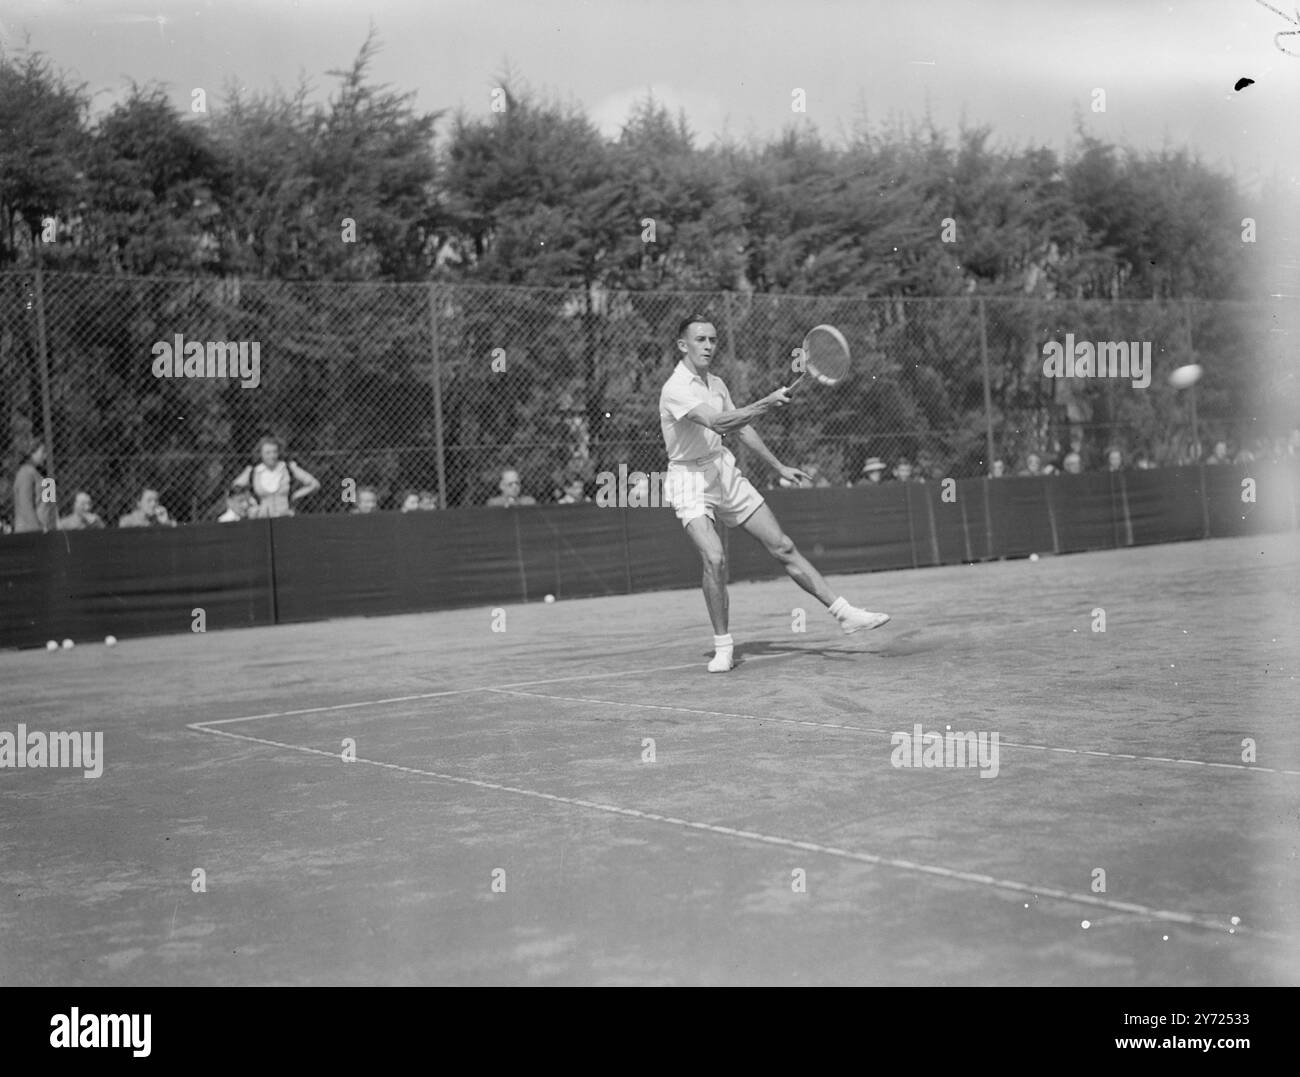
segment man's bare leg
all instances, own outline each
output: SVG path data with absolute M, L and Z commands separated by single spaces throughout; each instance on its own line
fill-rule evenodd
M 835 601 L 835 596 L 820 573 L 799 551 L 792 540 L 784 533 L 769 506 L 763 503 L 741 526 L 761 543 L 770 555 L 778 561 L 793 581 L 804 590 L 815 597 L 828 609 Z
M 714 634 L 715 656 L 708 666 L 711 672 L 722 672 L 731 669 L 733 641 L 729 633 L 729 597 L 726 584 L 726 561 L 723 543 L 715 522 L 707 516 L 700 516 L 686 524 L 686 531 L 700 552 L 703 564 L 702 587 Z
M 794 582 L 804 590 L 818 599 L 839 622 L 845 634 L 865 629 L 879 627 L 889 621 L 889 615 L 863 610 L 853 606 L 844 598 L 835 596 L 818 570 L 800 553 L 792 540 L 784 533 L 767 503 L 758 508 L 741 526 L 761 543 L 771 556 L 775 558 Z

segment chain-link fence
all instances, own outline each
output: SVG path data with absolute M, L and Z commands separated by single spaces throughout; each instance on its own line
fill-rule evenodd
M 425 491 L 447 507 L 481 504 L 496 493 L 502 468 L 518 469 L 525 494 L 550 502 L 571 475 L 591 486 L 601 472 L 662 470 L 665 460 L 658 415 L 659 393 L 676 360 L 674 329 L 685 313 L 700 311 L 715 321 L 722 348 L 718 369 L 740 405 L 791 381 L 791 355 L 810 326 L 839 325 L 855 350 L 854 374 L 836 388 L 801 387 L 795 406 L 765 415 L 757 429 L 778 456 L 837 486 L 864 480 L 864 467 L 878 459 L 889 473 L 905 458 L 919 478 L 1019 472 L 1034 453 L 1049 467 L 1076 450 L 1086 471 L 1105 466 L 1109 449 L 1159 465 L 1205 458 L 1221 440 L 1228 456 L 1300 453 L 1290 434 L 1300 410 L 1293 351 L 1298 326 L 1296 304 L 1079 302 L 1014 299 L 862 299 L 741 294 L 573 292 L 462 285 L 325 284 L 46 275 L 39 293 L 31 273 L 0 274 L 0 396 L 11 453 L 0 488 L 6 517 L 19 444 L 43 435 L 42 342 L 48 371 L 53 460 L 62 512 L 76 490 L 86 490 L 109 521 L 127 512 L 147 485 L 181 522 L 217 518 L 232 479 L 254 460 L 258 438 L 270 432 L 287 442 L 287 456 L 320 481 L 321 489 L 297 504 L 300 512 L 352 511 L 358 488 L 371 487 L 381 509 L 397 509 L 408 492 Z M 1095 347 L 1123 341 L 1137 357 L 1150 350 L 1149 385 L 1136 388 L 1137 367 L 1126 377 L 1044 377 L 1044 346 L 1069 339 Z M 1174 391 L 1164 380 L 1171 369 L 1194 361 L 1207 372 L 1195 391 Z M 754 460 L 748 470 L 761 485 L 770 479 Z M 158 372 L 173 351 L 176 377 Z

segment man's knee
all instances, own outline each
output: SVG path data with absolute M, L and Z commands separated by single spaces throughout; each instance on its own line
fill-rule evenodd
M 792 539 L 786 533 L 782 533 L 768 545 L 769 553 L 780 561 L 788 561 L 797 555 L 797 549 Z
M 726 570 L 726 560 L 725 553 L 721 548 L 700 550 L 705 574 L 718 578 L 723 578 Z

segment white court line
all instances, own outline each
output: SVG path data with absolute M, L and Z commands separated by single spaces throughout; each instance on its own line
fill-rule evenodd
M 1045 897 L 1204 929 L 1288 941 L 1287 936 L 1226 924 L 1209 917 L 1155 908 L 1135 903 L 1121 902 L 1087 893 L 1078 893 L 874 854 L 857 852 L 820 844 L 696 821 L 508 785 L 502 783 L 447 774 L 394 763 L 358 758 L 354 762 L 451 783 L 573 806 L 631 818 L 757 842 L 778 847 L 801 850 L 850 861 L 920 873 L 1041 898 Z M 185 727 L 194 731 L 340 760 L 339 753 L 205 727 L 201 721 Z
M 893 735 L 904 732 L 911 736 L 912 730 L 902 731 L 818 721 L 725 712 L 676 706 L 657 705 L 615 700 L 604 700 L 585 697 L 573 697 L 520 691 L 505 686 L 482 689 L 489 692 L 541 699 L 597 704 L 608 707 L 627 707 L 691 713 L 717 717 L 836 730 L 867 734 Z M 1170 763 L 1294 776 L 1300 776 L 1300 771 L 1289 770 L 1250 765 L 1164 757 L 1143 756 L 1123 753 L 1068 748 L 1008 741 L 999 738 L 999 746 L 1049 752 L 1141 761 Z
M 641 676 L 645 674 L 699 668 L 700 662 L 661 667 L 626 669 L 611 672 L 518 682 L 514 682 L 493 688 L 478 686 L 398 697 L 251 715 L 203 722 L 195 725 L 212 726 L 251 721 L 329 712 L 341 710 L 425 700 L 459 694 L 470 694 L 484 691 L 597 679 L 605 679 L 624 676 Z M 755 656 L 742 661 L 751 662 L 787 657 L 803 653 L 798 650 L 776 654 Z

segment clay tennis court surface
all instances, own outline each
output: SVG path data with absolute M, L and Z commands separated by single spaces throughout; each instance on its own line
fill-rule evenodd
M 97 780 L 60 770 L 0 769 L 0 981 L 9 984 L 1292 984 L 1300 982 L 1300 737 L 1300 554 L 1294 533 L 831 579 L 837 590 L 896 619 L 878 632 L 848 638 L 787 580 L 733 585 L 732 620 L 742 664 L 728 676 L 706 674 L 710 634 L 698 591 L 505 607 L 505 632 L 493 632 L 491 608 L 158 638 L 0 656 L 6 730 L 103 730 L 105 771 Z M 1000 769 L 893 767 L 890 734 L 915 728 L 998 733 Z M 808 610 L 807 632 L 791 631 L 795 607 Z M 358 761 L 340 758 L 349 737 Z

